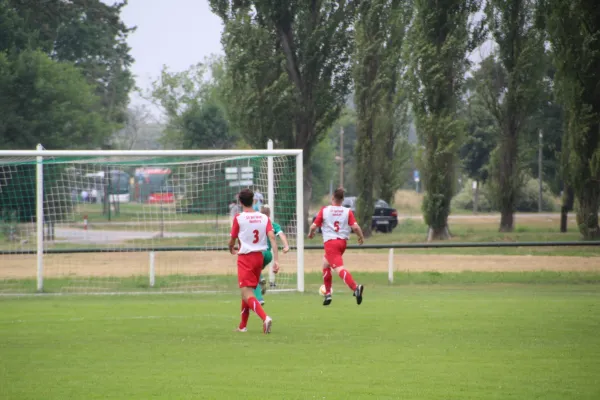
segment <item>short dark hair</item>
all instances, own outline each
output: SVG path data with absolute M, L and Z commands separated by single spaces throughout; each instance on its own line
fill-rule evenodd
M 334 199 L 338 201 L 342 201 L 344 200 L 345 190 L 341 187 L 336 189 L 333 195 Z
M 254 195 L 253 191 L 249 189 L 243 189 L 239 194 L 239 199 L 243 206 L 250 207 L 253 205 L 253 201 Z

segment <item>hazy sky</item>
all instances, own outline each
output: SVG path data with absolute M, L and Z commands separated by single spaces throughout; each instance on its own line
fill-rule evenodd
M 222 49 L 220 41 L 222 28 L 221 20 L 210 11 L 208 0 L 129 0 L 128 5 L 122 10 L 122 20 L 129 26 L 137 26 L 137 30 L 129 36 L 129 44 L 131 48 L 131 54 L 135 60 L 132 69 L 138 86 L 143 89 L 148 89 L 151 81 L 158 76 L 163 65 L 167 65 L 173 71 L 179 71 L 184 70 L 211 54 L 222 54 Z M 131 94 L 131 105 L 145 103 L 136 94 Z M 109 5 L 115 2 L 110 0 L 102 0 Z

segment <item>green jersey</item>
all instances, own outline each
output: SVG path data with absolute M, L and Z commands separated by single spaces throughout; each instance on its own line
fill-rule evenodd
M 280 225 L 272 221 L 272 225 L 275 236 L 279 236 L 282 232 Z M 267 240 L 268 247 L 267 251 L 271 251 L 272 249 L 270 240 Z

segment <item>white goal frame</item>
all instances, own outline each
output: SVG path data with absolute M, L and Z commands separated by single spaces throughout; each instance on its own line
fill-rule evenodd
M 303 151 L 298 149 L 273 149 L 273 142 L 269 140 L 267 150 L 125 150 L 45 150 L 41 144 L 37 145 L 36 150 L 0 150 L 0 157 L 35 157 L 37 161 L 36 168 L 36 225 L 37 247 L 36 251 L 37 259 L 37 291 L 42 293 L 44 286 L 44 210 L 43 203 L 44 193 L 43 180 L 44 176 L 43 165 L 44 158 L 53 157 L 149 157 L 172 156 L 205 157 L 209 156 L 232 157 L 267 156 L 268 198 L 271 207 L 272 219 L 275 208 L 274 172 L 273 157 L 282 156 L 295 156 L 296 178 L 296 205 L 297 231 L 296 236 L 297 262 L 297 292 L 304 292 L 305 288 L 304 277 L 304 224 L 305 220 L 303 190 L 304 183 L 303 170 Z

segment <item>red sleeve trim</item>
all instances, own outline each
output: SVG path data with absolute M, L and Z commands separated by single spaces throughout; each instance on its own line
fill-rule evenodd
M 352 210 L 349 211 L 348 222 L 350 226 L 352 226 L 358 222 L 356 220 L 354 214 Z
M 239 214 L 234 218 L 230 235 L 233 238 L 238 238 L 239 233 L 240 229 L 238 219 Z
M 317 215 L 316 219 L 314 220 L 314 224 L 319 227 L 321 227 L 323 223 L 323 212 L 325 208 L 323 206 Z

